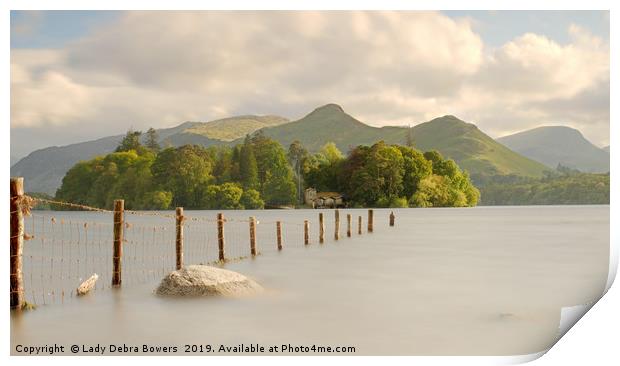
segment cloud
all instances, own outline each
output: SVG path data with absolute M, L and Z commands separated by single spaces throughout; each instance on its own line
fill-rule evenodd
M 601 141 L 608 139 L 608 93 L 595 92 L 609 86 L 609 45 L 578 26 L 570 26 L 571 43 L 561 45 L 541 35 L 526 33 L 496 49 L 489 49 L 467 19 L 455 19 L 436 12 L 171 12 L 127 12 L 105 28 L 101 27 L 63 48 L 55 50 L 11 50 L 12 128 L 43 128 L 48 124 L 72 126 L 106 125 L 111 133 L 120 133 L 130 126 L 139 129 L 174 125 L 186 120 L 208 120 L 238 114 L 279 114 L 296 119 L 321 104 L 332 102 L 342 104 L 346 111 L 366 122 L 374 125 L 419 123 L 444 114 L 453 114 L 477 124 L 494 136 L 550 121 L 572 123 L 580 126 L 586 135 Z M 571 106 L 575 113 L 564 113 L 563 106 Z

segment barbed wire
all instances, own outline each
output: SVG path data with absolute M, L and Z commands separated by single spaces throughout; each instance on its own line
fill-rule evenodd
M 217 229 L 219 223 L 225 223 L 225 262 L 236 261 L 251 257 L 250 236 L 250 223 L 255 222 L 256 249 L 258 254 L 278 251 L 276 227 L 280 224 L 280 236 L 284 247 L 304 247 L 304 221 L 308 221 L 311 229 L 310 244 L 318 243 L 318 215 L 299 221 L 290 219 L 280 220 L 271 217 L 261 218 L 256 216 L 214 218 L 185 212 L 177 224 L 177 213 L 150 211 L 123 210 L 128 215 L 163 218 L 165 222 L 150 223 L 132 219 L 125 215 L 123 222 L 123 287 L 155 280 L 175 269 L 176 256 L 175 247 L 175 226 L 183 227 L 185 236 L 183 250 L 186 264 L 220 264 Z M 109 216 L 85 216 L 93 219 L 84 220 L 63 212 L 31 211 L 36 205 L 43 203 L 85 211 L 111 214 L 115 211 L 80 204 L 24 195 L 17 204 L 25 215 L 23 265 L 24 284 L 27 301 L 37 304 L 63 303 L 76 297 L 76 288 L 85 280 L 96 273 L 100 276 L 93 290 L 98 291 L 110 289 L 113 272 L 112 244 L 114 239 L 113 228 L 117 223 Z M 331 219 L 324 217 L 325 243 L 333 242 L 334 226 Z M 346 224 L 345 220 L 340 228 L 341 237 L 345 238 Z M 356 221 L 352 226 L 352 232 L 357 233 Z

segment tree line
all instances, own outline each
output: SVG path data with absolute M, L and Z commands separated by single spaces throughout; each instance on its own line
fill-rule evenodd
M 603 174 L 585 173 L 559 165 L 554 171 L 547 171 L 542 178 L 537 178 L 514 176 L 501 176 L 487 177 L 479 182 L 483 193 L 481 203 L 485 205 L 551 205 L 574 204 L 610 204 L 610 173 Z
M 320 191 L 334 191 L 342 193 L 349 206 L 380 207 L 427 207 L 472 206 L 477 204 L 480 194 L 471 182 L 467 173 L 461 170 L 453 160 L 445 159 L 436 151 L 422 153 L 410 147 L 377 143 L 371 146 L 358 146 L 350 150 L 346 156 L 332 143 L 326 143 L 318 153 L 311 154 L 297 140 L 286 149 L 278 142 L 265 136 L 261 131 L 248 135 L 243 143 L 233 146 L 218 146 L 204 147 L 195 145 L 161 148 L 156 130 L 150 129 L 145 134 L 129 130 L 113 153 L 78 163 L 67 172 L 56 194 L 58 200 L 105 208 L 111 208 L 114 199 L 123 198 L 127 209 L 168 209 L 174 207 L 184 207 L 190 209 L 258 209 L 266 207 L 295 206 L 303 205 L 303 193 L 306 187 L 313 187 Z

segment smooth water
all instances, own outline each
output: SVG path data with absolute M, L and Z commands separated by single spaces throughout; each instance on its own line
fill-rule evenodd
M 366 225 L 366 210 L 341 210 L 341 240 L 333 241 L 333 211 L 325 210 L 327 243 L 318 245 L 317 210 L 275 211 L 227 211 L 226 217 L 244 219 L 253 214 L 259 219 L 258 247 L 262 254 L 255 258 L 229 262 L 223 267 L 253 277 L 268 290 L 260 296 L 239 299 L 219 298 L 169 299 L 152 294 L 164 272 L 173 269 L 174 228 L 166 217 L 127 217 L 137 227 L 158 224 L 171 226 L 159 246 L 133 249 L 136 265 L 120 290 L 109 289 L 108 278 L 102 272 L 101 287 L 87 296 L 39 306 L 37 310 L 11 314 L 12 355 L 16 345 L 75 344 L 100 345 L 174 345 L 182 354 L 184 344 L 233 346 L 238 344 L 355 346 L 357 355 L 513 355 L 534 353 L 550 347 L 557 339 L 561 308 L 595 301 L 602 295 L 607 279 L 609 256 L 609 206 L 547 206 L 539 207 L 482 207 L 462 209 L 396 209 L 396 227 L 387 227 L 389 210 L 375 210 L 375 232 L 357 235 L 357 215 L 362 215 Z M 217 255 L 214 228 L 195 220 L 186 241 L 186 264 L 205 262 Z M 74 283 L 90 274 L 91 266 L 109 267 L 107 259 L 99 261 L 92 256 L 109 256 L 108 238 L 97 238 L 92 231 L 82 246 L 89 246 L 91 261 L 79 274 L 65 276 Z M 228 223 L 226 234 L 236 255 L 247 255 L 247 222 Z M 105 214 L 38 212 L 34 215 L 57 215 L 56 220 L 108 222 Z M 273 220 L 285 220 L 284 251 L 276 251 Z M 53 241 L 36 248 L 36 238 L 28 250 L 46 254 L 52 246 L 58 256 L 58 243 Z M 302 220 L 311 219 L 311 245 L 303 246 Z M 346 213 L 354 214 L 354 237 L 346 237 Z M 128 243 L 151 242 L 143 231 L 136 230 Z M 189 217 L 215 218 L 214 211 L 187 211 Z M 128 270 L 132 268 L 131 249 L 126 249 Z M 95 250 L 99 239 L 104 239 L 102 252 Z M 38 287 L 36 274 L 30 286 Z M 169 254 L 159 256 L 160 247 Z

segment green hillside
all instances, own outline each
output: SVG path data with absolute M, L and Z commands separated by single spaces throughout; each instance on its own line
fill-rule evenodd
M 265 116 L 246 115 L 216 120 L 206 123 L 198 123 L 184 131 L 185 134 L 194 134 L 206 137 L 211 140 L 217 140 L 229 142 L 242 137 L 249 133 L 265 127 L 281 125 L 290 121 L 283 117 L 271 115 Z
M 406 129 L 399 127 L 391 127 L 377 128 L 365 124 L 345 113 L 341 107 L 335 104 L 328 104 L 314 110 L 300 120 L 274 127 L 262 129 L 266 136 L 273 138 L 286 146 L 296 140 L 300 140 L 304 146 L 311 151 L 317 151 L 327 142 L 334 142 L 341 151 L 346 152 L 352 147 L 359 145 L 370 145 L 380 140 L 390 143 L 403 143 Z
M 466 123 L 453 116 L 444 116 L 413 127 L 411 133 L 414 146 L 421 151 L 438 150 L 444 156 L 455 160 L 459 165 L 473 174 L 496 175 L 512 174 L 536 177 L 541 176 L 544 170 L 548 169 L 543 165 L 520 155 L 498 143 L 478 129 L 475 125 Z M 339 105 L 329 104 L 315 110 L 300 120 L 274 127 L 261 129 L 265 134 L 286 146 L 298 139 L 309 151 L 317 151 L 327 142 L 332 141 L 344 152 L 357 145 L 371 145 L 376 142 L 382 140 L 390 144 L 406 144 L 408 127 L 386 127 L 378 128 L 367 125 L 346 114 Z
M 463 168 L 474 174 L 497 175 L 505 175 L 512 174 L 536 177 L 542 176 L 544 170 L 550 170 L 546 166 L 516 153 L 493 139 L 481 131 L 473 124 L 464 122 L 453 116 L 447 115 L 418 125 L 413 128 L 413 142 L 417 148 L 424 151 L 434 149 L 453 159 Z

